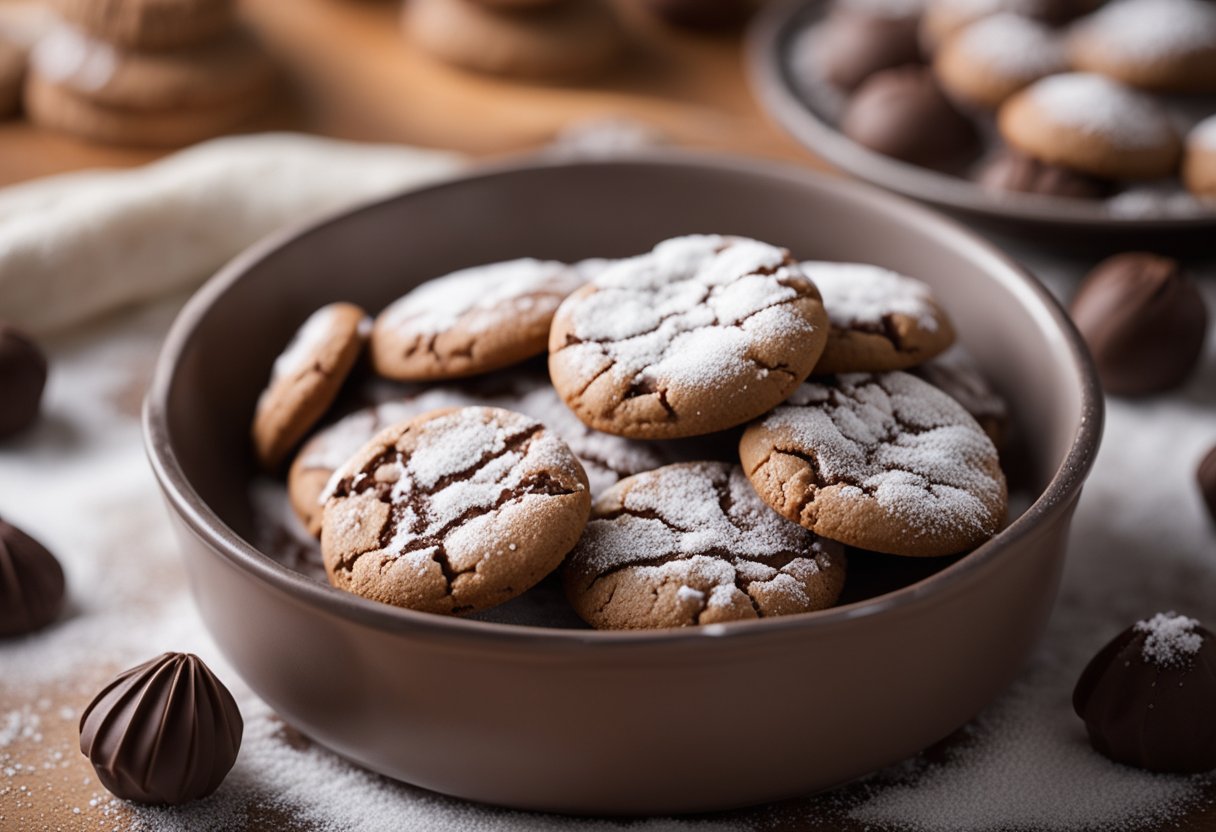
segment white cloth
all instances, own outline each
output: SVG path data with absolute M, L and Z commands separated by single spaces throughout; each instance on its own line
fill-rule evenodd
M 234 255 L 272 231 L 448 174 L 460 167 L 461 157 L 451 153 L 384 145 L 365 145 L 293 134 L 260 134 L 214 139 L 137 170 L 77 172 L 0 190 L 0 317 L 38 335 L 67 327 L 120 307 L 187 290 L 202 282 Z

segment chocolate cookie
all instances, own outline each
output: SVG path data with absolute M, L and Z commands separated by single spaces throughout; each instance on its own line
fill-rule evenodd
M 584 468 L 592 495 L 599 494 L 624 477 L 658 467 L 669 460 L 656 444 L 627 439 L 591 430 L 567 408 L 545 377 L 521 374 L 509 380 L 505 390 L 481 390 L 475 387 L 444 386 L 409 392 L 406 396 L 361 409 L 319 431 L 302 446 L 289 472 L 288 490 L 292 508 L 313 534 L 320 535 L 322 503 L 320 499 L 334 471 L 338 469 L 383 428 L 435 409 L 468 406 L 494 406 L 516 411 L 539 421 L 570 447 Z
M 142 110 L 114 107 L 98 104 L 64 86 L 47 82 L 34 72 L 27 79 L 25 94 L 26 109 L 31 120 L 42 127 L 71 134 L 90 141 L 141 147 L 181 147 L 231 132 L 247 125 L 264 108 L 260 97 L 236 98 L 224 103 L 201 107 Z
M 407 33 L 419 47 L 444 61 L 463 68 L 490 74 L 539 79 L 574 80 L 597 74 L 610 64 L 621 49 L 624 39 L 619 21 L 611 5 L 603 0 L 582 0 L 515 9 L 469 0 L 412 0 L 404 7 L 404 23 Z
M 268 468 L 276 468 L 292 447 L 300 441 L 331 405 L 362 350 L 370 323 L 362 309 L 350 304 L 336 303 L 320 308 L 304 322 L 287 348 L 274 363 L 268 386 L 258 401 L 252 428 L 252 438 L 259 461 Z
M 213 40 L 169 52 L 142 52 L 121 50 L 109 43 L 90 37 L 71 26 L 59 25 L 38 42 L 31 55 L 31 68 L 46 84 L 55 85 L 100 106 L 143 111 L 202 108 L 224 105 L 237 100 L 265 99 L 273 80 L 272 62 L 254 38 L 242 30 L 231 31 Z
M 1068 69 L 1068 60 L 1062 39 L 1052 28 L 1034 19 L 1010 13 L 1000 13 L 971 24 L 949 38 L 935 56 L 933 67 L 941 87 L 955 100 L 972 107 L 987 110 L 995 109 L 1013 94 L 1039 79 Z
M 671 465 L 623 480 L 599 498 L 581 541 L 571 554 L 563 574 L 568 597 L 580 616 L 598 629 L 626 629 L 673 627 L 786 615 L 824 609 L 835 604 L 843 588 L 846 567 L 843 546 L 821 538 L 779 516 L 760 501 L 739 466 L 720 462 L 700 462 Z
M 50 4 L 63 19 L 98 38 L 126 48 L 145 50 L 169 50 L 203 42 L 215 37 L 232 25 L 235 15 L 235 0 L 50 0 Z
M 1077 23 L 1070 34 L 1070 51 L 1073 64 L 1079 70 L 1103 74 L 1135 87 L 1168 92 L 1216 92 L 1216 6 L 1202 0 L 1115 0 Z
M 939 356 L 914 368 L 910 372 L 946 393 L 963 407 L 985 431 L 999 450 L 1009 427 L 1009 410 L 1006 401 L 992 386 L 977 363 L 963 347 L 957 345 Z
M 1171 175 L 1177 170 L 1181 149 L 1180 141 L 1166 113 L 1150 98 L 1104 76 L 1084 73 L 1068 73 L 1042 79 L 1008 100 L 999 110 L 998 123 L 1003 139 L 1019 150 L 1042 161 L 1108 179 L 1149 179 Z
M 955 339 L 954 330 L 947 315 L 935 300 L 929 286 L 918 280 L 874 265 L 808 261 L 800 265 L 819 290 L 830 321 L 830 330 L 824 351 L 813 371 L 815 375 L 858 372 L 876 372 L 909 368 L 936 356 L 951 346 Z
M 928 556 L 955 554 L 979 545 L 997 532 L 1006 513 L 1006 484 L 992 440 L 958 402 L 928 383 L 903 372 L 838 376 L 829 383 L 805 383 L 786 403 L 746 430 L 740 444 L 741 463 L 760 496 L 782 515 L 823 536 L 856 547 L 895 555 Z
M 382 431 L 337 473 L 323 513 L 321 547 L 327 573 L 334 586 L 373 600 L 426 612 L 457 614 L 493 607 L 524 592 L 557 567 L 582 533 L 591 505 L 585 473 L 567 446 L 533 419 L 502 409 L 475 407 L 432 412 Z
M 851 92 L 876 72 L 920 60 L 915 18 L 874 14 L 838 8 L 818 28 L 813 38 L 800 40 L 798 48 L 811 49 L 811 54 L 798 63 L 816 70 L 836 87 Z
M 1187 135 L 1182 177 L 1187 189 L 1194 195 L 1207 198 L 1216 197 L 1216 114 L 1200 122 Z
M 0 36 L 0 120 L 11 117 L 19 111 L 21 102 L 21 93 L 26 72 L 27 60 L 27 53 L 24 48 Z
M 549 369 L 556 390 L 582 421 L 594 429 L 635 438 L 669 438 L 699 435 L 732 427 L 760 415 L 784 399 L 809 374 L 823 350 L 828 328 L 820 294 L 785 250 L 749 239 L 697 234 L 661 242 L 652 252 L 613 264 L 564 302 L 555 315 L 549 341 Z
M 520 259 L 464 269 L 422 284 L 383 310 L 375 320 L 370 347 L 373 366 L 380 375 L 397 380 L 436 380 L 474 375 L 517 363 L 544 352 L 553 315 L 564 298 L 584 283 L 579 271 L 559 262 Z

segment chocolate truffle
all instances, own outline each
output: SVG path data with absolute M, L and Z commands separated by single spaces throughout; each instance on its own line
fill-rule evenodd
M 47 361 L 39 347 L 27 336 L 8 324 L 0 323 L 0 439 L 19 432 L 34 421 L 38 413 L 47 377 Z
M 920 61 L 920 53 L 915 19 L 884 17 L 855 12 L 837 11 L 822 23 L 814 38 L 802 42 L 817 52 L 807 64 L 816 67 L 829 82 L 845 91 L 852 91 L 873 74 L 882 70 Z
M 907 65 L 876 73 L 864 82 L 849 102 L 841 123 L 845 135 L 876 152 L 918 165 L 936 167 L 964 162 L 975 147 L 977 138 L 974 126 L 957 111 L 938 86 L 929 68 L 921 66 Z
M 654 14 L 669 24 L 696 29 L 708 29 L 723 28 L 736 25 L 744 21 L 753 9 L 752 3 L 747 0 L 644 0 L 644 5 Z
M 985 164 L 977 175 L 976 180 L 982 187 L 996 191 L 1026 193 L 1084 199 L 1098 199 L 1110 192 L 1112 186 L 1106 181 L 1059 166 L 1042 162 L 1030 156 L 1011 149 L 1002 152 Z
M 1093 748 L 1112 760 L 1156 772 L 1195 773 L 1216 768 L 1216 650 L 1212 633 L 1192 619 L 1170 612 L 1157 615 L 1131 626 L 1108 644 L 1086 666 L 1073 693 L 1074 711 L 1083 719 Z
M 1196 472 L 1196 476 L 1202 498 L 1213 521 L 1216 522 L 1216 446 L 1213 446 L 1201 461 Z
M 231 693 L 194 654 L 166 653 L 119 675 L 96 696 L 81 716 L 79 745 L 94 767 L 104 787 L 120 798 L 150 804 L 181 804 L 207 796 L 219 786 L 235 762 L 241 742 L 244 723 Z
M 1179 387 L 1195 366 L 1205 340 L 1208 316 L 1201 293 L 1194 281 L 1175 260 L 1146 253 L 1125 253 L 1101 262 L 1084 280 L 1070 307 L 1072 317 L 1093 355 L 1102 384 L 1108 393 L 1136 397 Z
M 26 634 L 43 627 L 55 620 L 61 612 L 65 596 L 65 577 L 59 562 L 43 545 L 16 527 L 0 519 L 0 638 Z

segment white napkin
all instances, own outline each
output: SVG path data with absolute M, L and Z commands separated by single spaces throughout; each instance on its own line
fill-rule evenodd
M 64 328 L 114 309 L 189 289 L 202 282 L 234 255 L 271 231 L 453 173 L 463 162 L 457 154 L 395 146 L 358 144 L 295 134 L 261 134 L 218 139 L 194 147 L 147 166 L 131 170 L 72 173 L 0 190 L 0 317 L 37 335 Z

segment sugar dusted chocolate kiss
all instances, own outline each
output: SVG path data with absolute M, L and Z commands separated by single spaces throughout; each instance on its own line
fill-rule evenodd
M 85 709 L 80 724 L 80 748 L 92 763 L 102 784 L 117 797 L 142 803 L 178 805 L 210 795 L 219 786 L 237 759 L 244 723 L 232 695 L 196 655 L 181 653 L 167 653 L 123 673 L 109 683 Z
M 27 634 L 45 626 L 57 618 L 63 606 L 65 595 L 65 580 L 63 570 L 54 556 L 40 543 L 16 527 L 0 519 L 0 638 Z
M 1082 673 L 1073 694 L 1074 711 L 1084 720 L 1093 748 L 1114 761 L 1157 772 L 1194 773 L 1216 769 L 1216 648 L 1212 633 L 1193 619 L 1170 612 L 1157 614 L 1126 629 L 1096 655 Z
M 26 335 L 10 325 L 0 322 L 0 439 L 19 432 L 31 424 L 37 418 L 48 372 L 47 361 L 41 349 Z
M 1196 478 L 1202 498 L 1213 523 L 1216 523 L 1216 445 L 1214 445 L 1203 458 L 1200 462 L 1196 472 Z

